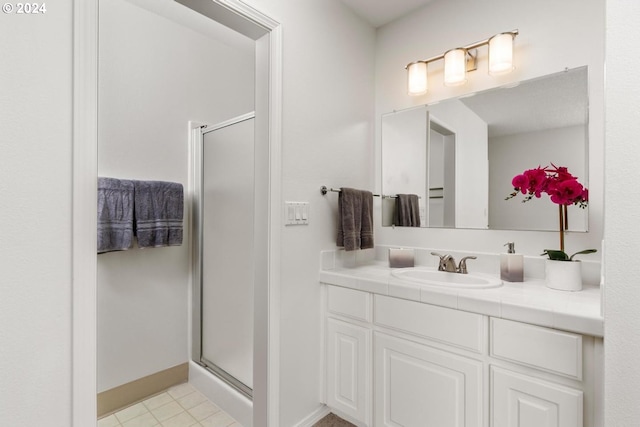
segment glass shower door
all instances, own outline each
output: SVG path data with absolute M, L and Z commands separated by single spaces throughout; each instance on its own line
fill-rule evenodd
M 202 131 L 202 157 L 201 270 L 201 363 L 246 395 L 250 396 L 253 383 L 253 282 L 254 253 L 253 249 L 254 229 L 254 117 L 252 113 Z

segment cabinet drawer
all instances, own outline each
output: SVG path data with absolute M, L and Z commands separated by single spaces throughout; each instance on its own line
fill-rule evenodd
M 484 336 L 486 317 L 482 315 L 435 306 L 427 304 L 379 295 L 374 295 L 374 322 L 379 325 L 388 327 L 459 347 L 479 353 L 484 353 L 486 346 Z
M 490 323 L 491 335 L 490 353 L 494 357 L 518 363 L 578 380 L 582 380 L 582 335 L 540 327 L 502 319 L 492 318 Z
M 328 286 L 327 308 L 329 312 L 349 317 L 355 319 L 367 322 L 371 322 L 371 295 L 368 293 L 351 289 L 334 286 Z

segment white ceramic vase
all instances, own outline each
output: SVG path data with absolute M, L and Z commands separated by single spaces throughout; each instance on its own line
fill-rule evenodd
M 560 261 L 547 259 L 545 264 L 546 280 L 546 286 L 552 289 L 567 291 L 578 291 L 582 290 L 581 261 Z

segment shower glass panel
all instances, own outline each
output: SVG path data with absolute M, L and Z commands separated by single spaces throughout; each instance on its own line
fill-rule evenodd
M 201 363 L 240 391 L 249 396 L 253 387 L 253 337 L 254 197 L 254 115 L 252 113 L 202 131 L 201 248 L 200 260 L 201 274 Z

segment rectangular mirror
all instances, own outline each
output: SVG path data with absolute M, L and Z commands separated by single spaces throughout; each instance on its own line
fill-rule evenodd
M 382 115 L 381 139 L 382 191 L 382 226 L 396 226 L 555 231 L 558 225 L 557 208 L 546 196 L 521 204 L 522 197 L 504 200 L 513 190 L 511 179 L 525 170 L 543 166 L 564 166 L 588 188 L 588 84 L 587 67 L 581 67 L 511 85 Z M 569 231 L 588 231 L 588 211 L 575 206 L 569 206 L 567 211 Z M 407 220 L 407 210 L 420 218 L 418 222 Z M 407 200 L 418 200 L 415 204 L 407 204 Z

